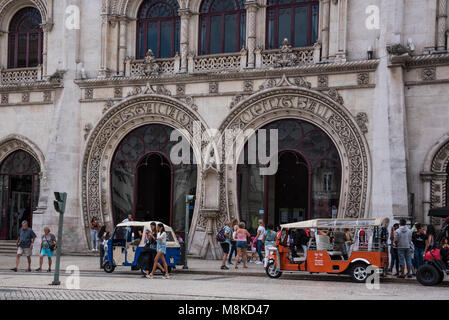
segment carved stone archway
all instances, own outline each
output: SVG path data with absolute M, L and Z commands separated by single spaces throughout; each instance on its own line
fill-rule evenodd
M 34 213 L 44 213 L 47 207 L 48 193 L 47 178 L 45 162 L 45 158 L 43 154 L 37 145 L 27 138 L 23 136 L 15 134 L 12 134 L 0 140 L 0 164 L 11 154 L 19 150 L 24 151 L 28 153 L 38 162 L 41 171 L 39 175 L 40 180 L 40 184 L 39 201 L 37 209 Z
M 421 173 L 421 177 L 424 183 L 423 212 L 426 221 L 428 224 L 427 213 L 430 208 L 434 208 L 448 206 L 446 197 L 447 191 L 447 187 L 449 159 L 449 132 L 439 139 L 433 146 L 426 156 L 424 164 L 424 169 Z
M 90 219 L 95 216 L 111 228 L 113 223 L 110 184 L 110 168 L 115 150 L 124 137 L 136 128 L 149 124 L 161 124 L 169 126 L 175 129 L 180 129 L 183 135 L 190 143 L 198 163 L 197 192 L 196 198 L 200 200 L 196 206 L 193 217 L 192 226 L 207 224 L 206 220 L 202 222 L 197 213 L 202 204 L 203 184 L 203 156 L 201 152 L 201 137 L 206 129 L 205 123 L 197 113 L 179 101 L 167 95 L 153 93 L 147 94 L 139 88 L 138 94 L 126 99 L 115 106 L 110 107 L 89 135 L 83 158 L 81 171 L 82 207 L 82 216 L 87 240 Z M 194 237 L 195 229 L 191 228 L 193 235 L 189 241 Z
M 229 134 L 229 130 L 243 130 L 251 129 L 256 130 L 274 121 L 282 119 L 301 119 L 312 123 L 327 133 L 334 143 L 340 155 L 342 170 L 339 216 L 347 218 L 369 217 L 369 203 L 371 188 L 371 173 L 370 156 L 365 138 L 355 119 L 343 105 L 343 100 L 336 90 L 331 90 L 327 95 L 310 89 L 310 84 L 300 77 L 291 81 L 284 76 L 280 81 L 268 80 L 260 87 L 260 91 L 250 96 L 236 105 L 231 113 L 221 125 L 220 132 L 224 135 L 228 131 L 227 137 L 223 135 L 221 142 L 225 151 L 221 158 L 226 164 L 221 178 L 222 192 L 220 207 L 222 213 L 229 212 L 229 218 L 238 217 L 236 172 L 237 164 L 235 160 L 227 159 L 228 154 L 232 153 L 238 156 L 246 143 L 247 137 Z

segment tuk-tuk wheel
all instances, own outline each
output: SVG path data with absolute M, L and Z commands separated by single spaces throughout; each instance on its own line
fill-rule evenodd
M 367 267 L 368 267 L 366 263 L 360 262 L 356 262 L 351 266 L 350 271 L 350 275 L 353 281 L 356 282 L 361 283 L 365 282 L 368 276 Z
M 282 272 L 276 270 L 275 262 L 273 261 L 269 261 L 266 268 L 266 274 L 271 278 L 279 278 L 282 274 Z
M 417 271 L 416 277 L 419 283 L 420 282 L 422 285 L 427 286 L 431 286 L 439 284 L 443 279 L 445 274 L 441 274 L 439 270 L 434 266 L 430 264 L 425 264 L 420 267 Z
M 115 268 L 109 261 L 105 261 L 103 267 L 105 272 L 110 273 L 112 273 L 113 272 Z

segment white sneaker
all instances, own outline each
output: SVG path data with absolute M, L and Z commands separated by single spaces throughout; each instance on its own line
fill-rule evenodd
M 263 263 L 260 261 L 257 261 L 254 263 L 259 265 Z

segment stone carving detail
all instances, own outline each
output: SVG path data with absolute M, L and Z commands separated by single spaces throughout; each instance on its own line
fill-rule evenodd
M 1 104 L 8 104 L 9 102 L 9 94 L 7 93 L 2 93 L 1 96 Z
M 89 134 L 91 131 L 93 127 L 91 123 L 89 123 L 85 125 L 84 129 L 85 133 L 84 136 L 84 140 L 86 140 L 88 138 Z
M 254 82 L 253 80 L 245 80 L 243 84 L 243 91 L 246 93 L 251 93 L 253 92 Z
M 286 47 L 282 46 L 281 49 L 272 50 L 268 50 L 262 51 L 259 47 L 255 51 L 257 56 L 260 52 L 261 60 L 261 68 L 270 68 L 286 66 L 301 66 L 315 63 L 314 62 L 314 48 L 312 47 L 292 48 L 288 46 L 288 40 Z M 287 59 L 289 55 L 291 57 L 294 59 L 294 63 L 290 63 L 282 58 L 282 47 L 284 47 L 284 55 Z M 279 64 L 279 59 L 284 60 L 287 65 Z
M 218 93 L 219 89 L 219 87 L 218 82 L 210 82 L 209 85 L 209 93 L 214 94 Z
M 123 88 L 121 87 L 115 87 L 114 90 L 114 98 L 117 98 L 122 99 L 123 95 Z
M 30 93 L 28 92 L 24 92 L 22 95 L 22 103 L 28 103 L 30 100 Z
M 357 82 L 359 86 L 368 85 L 369 83 L 369 73 L 363 72 L 364 73 L 359 73 L 357 76 Z
M 318 78 L 318 83 L 317 81 L 318 85 L 318 88 L 327 88 L 328 86 L 328 75 L 319 75 Z
M 185 84 L 177 84 L 176 87 L 176 95 L 179 96 L 184 96 L 185 94 L 185 88 L 186 88 Z
M 353 218 L 366 216 L 369 181 L 369 159 L 366 141 L 358 126 L 356 121 L 342 105 L 320 93 L 292 86 L 290 81 L 284 76 L 282 80 L 264 91 L 254 94 L 238 104 L 219 128 L 221 133 L 228 129 L 239 129 L 244 130 L 248 128 L 257 129 L 268 123 L 271 115 L 275 113 L 277 119 L 284 118 L 297 118 L 309 121 L 319 126 L 331 134 L 342 154 L 342 179 L 343 183 L 340 207 L 345 217 Z M 235 207 L 236 199 L 234 184 L 236 171 L 236 165 L 226 165 L 221 181 L 222 185 L 220 208 L 222 216 L 229 212 L 230 217 L 236 216 L 238 213 Z M 221 141 L 225 152 L 222 156 L 222 162 L 226 161 L 227 151 L 234 146 L 235 138 L 230 135 Z
M 431 80 L 435 80 L 436 78 L 436 67 L 429 67 L 427 68 L 423 68 L 422 70 L 421 77 L 422 75 L 422 80 L 427 81 Z
M 171 92 L 162 85 L 150 85 L 148 82 L 144 88 L 143 88 L 139 86 L 134 87 L 133 89 L 128 92 L 127 97 L 134 96 L 143 95 L 154 94 L 158 94 L 162 95 L 171 96 Z
M 0 80 L 2 85 L 14 85 L 24 83 L 33 83 L 39 80 L 39 74 L 42 74 L 38 66 L 34 68 L 15 69 L 11 70 L 0 70 L 1 75 L 0 76 Z
M 146 54 L 144 60 L 144 64 L 143 73 L 148 76 L 149 75 L 158 75 L 160 72 L 160 67 L 158 63 L 157 64 L 156 59 L 151 49 L 149 49 Z
M 338 103 L 342 105 L 344 104 L 344 100 L 343 99 L 339 93 L 337 89 L 330 89 L 328 93 L 328 96 L 333 100 Z
M 107 112 L 110 108 L 112 108 L 114 104 L 112 99 L 109 99 L 105 104 L 105 106 L 102 111 L 103 114 Z
M 361 131 L 365 134 L 368 132 L 368 128 L 366 124 L 368 123 L 368 117 L 366 113 L 364 112 L 359 112 L 356 117 L 356 121 L 358 125 L 359 126 Z
M 410 51 L 410 49 L 403 46 L 404 45 L 399 44 L 395 44 L 393 45 L 389 45 L 385 48 L 387 48 L 387 52 L 392 55 L 399 56 L 404 55 L 408 55 Z
M 156 122 L 162 122 L 175 128 L 185 129 L 193 137 L 194 123 L 201 123 L 201 135 L 205 130 L 205 125 L 190 109 L 177 102 L 172 98 L 157 95 L 151 96 L 138 95 L 110 109 L 103 117 L 90 134 L 87 142 L 82 165 L 82 200 L 84 223 L 87 232 L 90 219 L 94 216 L 103 217 L 110 214 L 109 202 L 107 198 L 110 195 L 102 190 L 107 190 L 108 168 L 114 151 L 112 146 L 116 144 L 131 130 L 136 126 Z M 143 90 L 139 87 L 138 92 L 142 93 L 159 91 L 148 84 Z M 197 150 L 192 146 L 197 157 L 201 158 Z M 198 187 L 198 194 L 201 194 L 201 187 Z M 196 214 L 192 225 L 196 224 Z
M 449 179 L 447 174 L 447 170 L 449 163 L 449 142 L 441 147 L 434 157 L 431 167 L 432 172 L 431 183 L 431 207 L 441 207 L 449 205 L 446 201 L 446 193 L 447 179 Z
M 89 88 L 85 89 L 85 99 L 88 100 L 93 99 L 94 91 L 94 89 L 92 88 Z
M 296 53 L 293 52 L 292 48 L 293 47 L 289 44 L 288 39 L 284 39 L 282 45 L 280 49 L 280 52 L 274 55 L 274 65 L 277 67 L 291 67 L 295 65 L 297 61 L 298 57 L 297 57 Z
M 43 92 L 43 101 L 46 102 L 51 102 L 52 96 L 52 92 L 48 90 L 47 90 Z
M 197 105 L 194 102 L 194 98 L 190 96 L 186 96 L 182 99 L 185 102 L 188 107 L 195 111 L 199 110 L 198 109 Z
M 244 96 L 242 94 L 238 94 L 234 96 L 231 103 L 229 108 L 232 109 L 241 101 L 242 101 L 242 100 Z

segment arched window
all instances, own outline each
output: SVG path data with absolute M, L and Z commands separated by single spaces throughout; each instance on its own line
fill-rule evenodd
M 233 52 L 237 52 L 245 45 L 246 31 L 246 12 L 244 4 L 244 0 L 204 0 L 201 5 L 200 12 L 200 32 L 199 51 L 201 55 Z
M 137 31 L 137 59 L 143 59 L 147 51 L 151 49 L 156 58 L 167 58 L 175 56 L 176 52 L 179 52 L 180 38 L 180 20 L 178 14 L 179 6 L 177 0 L 148 0 L 143 2 L 138 12 Z
M 319 1 L 303 0 L 268 0 L 267 17 L 267 22 L 266 45 L 268 49 L 276 49 L 280 47 L 284 39 L 288 39 L 289 43 L 294 47 L 310 46 L 316 42 L 318 35 L 319 5 Z
M 42 24 L 42 20 L 41 15 L 38 9 L 31 7 L 27 7 L 20 10 L 16 13 L 11 21 L 9 28 L 8 61 L 8 68 L 20 68 L 35 67 L 42 63 L 42 45 L 43 33 L 40 24 Z

